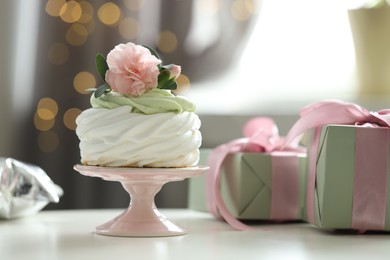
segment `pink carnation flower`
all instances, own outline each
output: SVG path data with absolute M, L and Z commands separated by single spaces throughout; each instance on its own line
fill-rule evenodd
M 157 87 L 159 71 L 158 66 L 162 61 L 152 55 L 148 49 L 140 45 L 135 45 L 134 43 L 128 42 L 130 43 L 117 45 L 107 56 L 107 62 L 109 69 L 106 73 L 105 77 L 106 81 L 114 91 L 124 94 L 135 96 L 139 96 L 151 89 Z

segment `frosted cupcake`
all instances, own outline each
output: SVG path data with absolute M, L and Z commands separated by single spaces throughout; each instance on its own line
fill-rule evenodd
M 184 97 L 174 95 L 171 91 L 177 88 L 176 78 L 181 74 L 181 67 L 173 64 L 164 65 L 156 52 L 149 48 L 131 43 L 117 45 L 107 56 L 107 61 L 100 53 L 96 57 L 97 70 L 106 83 L 95 89 L 90 101 L 92 107 L 82 112 L 76 120 L 77 125 L 76 132 L 80 140 L 81 162 L 85 165 L 116 167 L 190 167 L 198 164 L 199 158 L 199 149 L 202 138 L 199 129 L 201 124 L 199 118 L 195 113 L 195 105 Z

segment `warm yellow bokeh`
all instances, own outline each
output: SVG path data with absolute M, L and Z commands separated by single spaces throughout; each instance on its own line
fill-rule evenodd
M 111 2 L 107 2 L 100 7 L 98 11 L 98 17 L 100 21 L 104 24 L 109 25 L 113 25 L 117 24 L 120 19 L 121 15 L 121 12 L 119 7 L 115 4 Z
M 61 7 L 60 12 L 60 18 L 65 22 L 69 23 L 73 23 L 77 22 L 80 18 L 82 14 L 82 9 L 79 3 L 75 1 L 72 0 L 67 2 Z
M 182 74 L 180 74 L 176 81 L 178 85 L 178 88 L 172 92 L 175 94 L 180 95 L 184 94 L 188 92 L 190 88 L 190 80 L 186 75 Z
M 46 153 L 53 152 L 57 149 L 59 145 L 59 140 L 60 142 L 58 135 L 53 131 L 47 131 L 39 133 L 38 138 L 38 145 L 41 151 Z
M 79 20 L 77 21 L 80 23 L 85 23 L 89 22 L 93 19 L 94 13 L 94 9 L 92 5 L 88 2 L 86 1 L 83 1 L 79 2 L 82 12 Z
M 123 38 L 130 40 L 135 38 L 138 36 L 139 32 L 139 24 L 137 20 L 131 17 L 127 17 L 127 18 L 122 19 L 119 25 L 119 32 Z
M 58 105 L 56 101 L 51 98 L 46 97 L 48 98 L 43 98 L 38 102 L 37 109 L 37 115 L 43 120 L 49 120 L 54 119 L 58 112 Z
M 79 72 L 74 78 L 73 81 L 73 85 L 75 89 L 78 93 L 85 94 L 90 93 L 85 91 L 87 89 L 96 87 L 96 80 L 93 74 L 89 72 L 85 71 L 81 71 L 83 72 Z
M 62 7 L 66 4 L 66 1 L 64 0 L 48 0 L 45 6 L 45 10 L 49 15 L 57 17 L 60 16 L 60 12 Z
M 37 115 L 38 115 L 40 119 L 45 120 L 50 120 L 54 118 L 55 118 L 55 113 L 54 115 L 53 111 L 46 108 L 38 108 L 37 111 Z
M 69 57 L 69 50 L 67 46 L 65 44 L 61 43 L 54 43 L 50 48 L 48 52 L 48 58 L 51 63 L 57 65 L 61 65 L 68 61 Z
M 177 47 L 177 45 L 178 41 L 176 35 L 172 32 L 167 30 L 165 31 L 161 31 L 157 40 L 157 44 L 156 44 L 159 50 L 166 53 L 170 53 L 174 51 Z
M 254 14 L 258 12 L 257 4 L 255 2 L 255 0 L 245 0 L 245 4 L 246 8 L 250 13 Z
M 88 36 L 88 32 L 87 28 L 84 25 L 76 23 L 71 26 L 70 26 L 67 31 L 65 37 L 69 44 L 73 45 L 74 46 L 79 46 L 83 44 L 87 41 Z
M 40 115 L 38 115 L 39 109 L 36 114 L 35 112 L 34 119 L 34 125 L 37 130 L 42 131 L 47 131 L 51 129 L 54 125 L 55 122 L 55 118 L 54 118 L 47 120 L 42 119 Z M 41 112 L 42 114 L 42 111 Z
M 38 103 L 36 112 L 34 116 L 34 124 L 37 130 L 42 131 L 47 131 L 51 129 L 54 125 L 55 121 L 55 118 L 58 112 L 58 105 L 57 103 L 54 99 L 47 97 L 40 99 Z
M 66 127 L 71 130 L 75 130 L 77 125 L 76 124 L 76 119 L 79 114 L 80 116 L 81 110 L 77 108 L 70 108 L 64 113 L 63 122 Z
M 231 9 L 231 13 L 234 19 L 235 19 L 239 21 L 245 21 L 249 19 L 253 14 L 253 7 L 254 9 L 253 1 L 249 0 L 235 0 L 232 4 Z

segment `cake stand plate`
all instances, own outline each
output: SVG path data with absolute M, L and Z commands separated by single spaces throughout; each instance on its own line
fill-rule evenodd
M 115 167 L 102 167 L 81 165 L 74 165 L 74 169 L 83 175 L 93 177 L 98 177 L 108 181 L 116 181 L 120 182 L 131 198 L 129 206 L 124 212 L 108 222 L 96 227 L 96 234 L 112 236 L 147 237 L 174 236 L 187 234 L 186 230 L 176 225 L 159 212 L 154 201 L 155 196 L 161 189 L 164 184 L 168 182 L 185 180 L 187 178 L 201 175 L 207 171 L 209 167 L 201 166 L 178 168 L 137 168 Z

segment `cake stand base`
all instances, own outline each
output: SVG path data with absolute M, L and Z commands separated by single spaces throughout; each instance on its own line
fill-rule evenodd
M 130 196 L 131 200 L 128 208 L 121 214 L 108 222 L 96 227 L 96 234 L 113 236 L 147 237 L 174 236 L 187 234 L 186 230 L 176 225 L 159 212 L 154 201 L 155 196 L 161 189 L 165 183 L 173 181 L 180 181 L 190 177 L 198 176 L 207 171 L 208 167 L 203 167 L 199 166 L 184 168 L 128 168 L 100 167 L 80 165 L 75 165 L 74 169 L 84 175 L 94 177 L 99 177 L 108 181 L 119 181 Z

